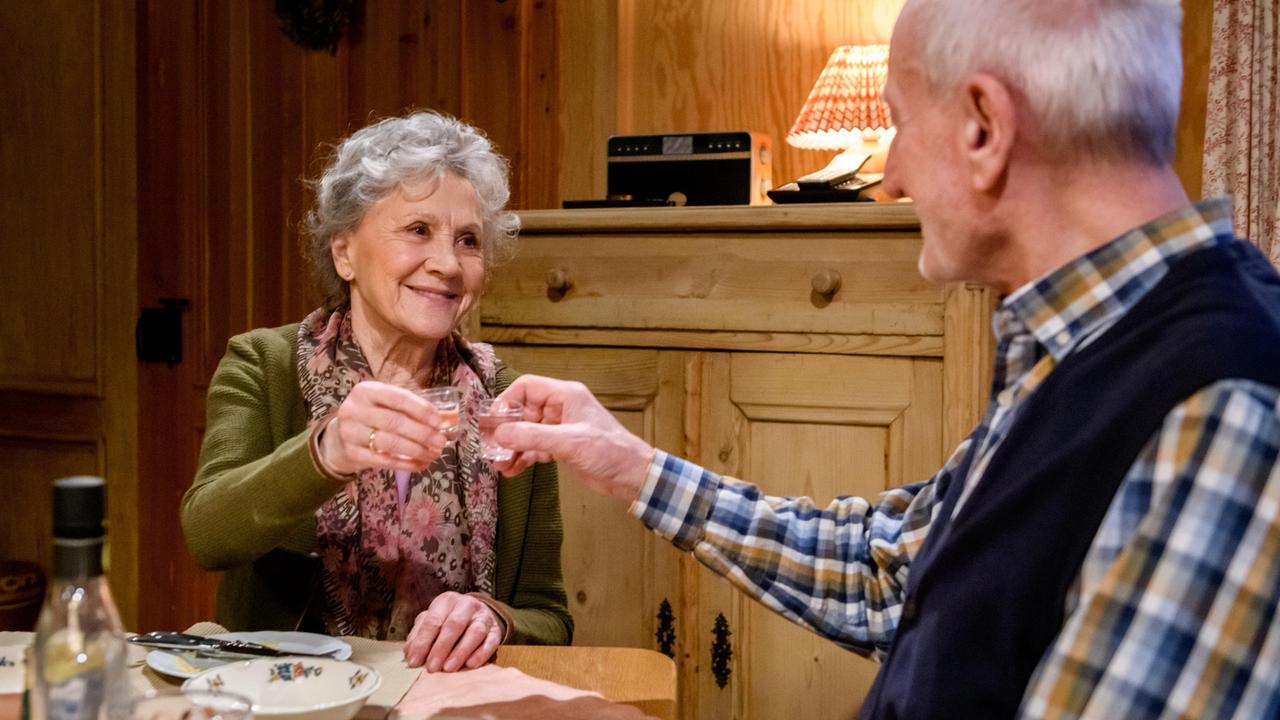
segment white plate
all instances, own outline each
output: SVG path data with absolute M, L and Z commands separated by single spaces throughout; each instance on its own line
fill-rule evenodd
M 352 653 L 350 645 L 331 636 L 302 632 L 258 631 L 217 634 L 210 637 L 217 639 L 250 641 L 287 652 L 299 652 L 318 653 L 333 652 L 332 658 L 339 660 L 348 660 Z M 173 652 L 162 650 L 152 650 L 146 656 L 145 660 L 148 667 L 161 674 L 182 678 L 191 678 L 208 669 L 247 659 L 243 657 L 229 658 L 198 658 L 194 652 Z

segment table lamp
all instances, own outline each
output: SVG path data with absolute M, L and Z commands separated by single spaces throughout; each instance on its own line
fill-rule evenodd
M 825 180 L 830 183 L 845 182 L 860 168 L 865 173 L 881 173 L 892 135 L 889 111 L 881 96 L 887 74 L 888 45 L 847 45 L 839 47 L 832 53 L 785 139 L 792 146 L 808 149 L 843 150 L 825 169 L 799 179 L 801 187 L 812 187 Z

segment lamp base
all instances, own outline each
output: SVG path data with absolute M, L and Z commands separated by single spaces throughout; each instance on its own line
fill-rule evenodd
M 850 148 L 837 155 L 837 159 L 845 155 L 866 156 L 867 160 L 861 166 L 860 173 L 866 174 L 875 173 L 883 173 L 888 151 L 888 146 L 880 142 L 878 138 L 870 139 L 864 137 L 863 143 Z M 837 161 L 833 159 L 833 163 Z

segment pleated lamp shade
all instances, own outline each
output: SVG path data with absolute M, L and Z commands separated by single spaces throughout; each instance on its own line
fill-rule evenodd
M 843 150 L 877 140 L 891 126 L 888 108 L 881 97 L 887 73 L 888 45 L 848 45 L 839 47 L 832 53 L 786 138 L 787 142 L 795 147 L 818 150 Z

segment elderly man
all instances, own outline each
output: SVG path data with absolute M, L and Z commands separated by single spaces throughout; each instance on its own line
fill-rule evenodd
M 1276 620 L 1280 573 L 1280 279 L 1259 253 L 1234 237 L 1226 198 L 1189 204 L 1170 163 L 1180 87 L 1180 8 L 1176 0 L 908 0 L 894 32 L 886 94 L 898 129 L 883 181 L 890 195 L 913 197 L 925 235 L 919 270 L 933 281 L 980 281 L 1004 295 L 993 322 L 998 344 L 992 399 L 982 422 L 932 479 L 884 493 L 878 499 L 840 498 L 824 509 L 803 498 L 777 498 L 654 449 L 622 428 L 581 385 L 524 376 L 507 393 L 527 406 L 526 421 L 501 429 L 499 440 L 524 452 L 508 471 L 549 456 L 568 464 L 594 489 L 631 501 L 633 515 L 775 610 L 847 647 L 885 654 L 883 668 L 864 706 L 863 717 L 1274 717 L 1280 714 L 1280 624 Z

